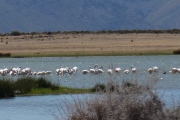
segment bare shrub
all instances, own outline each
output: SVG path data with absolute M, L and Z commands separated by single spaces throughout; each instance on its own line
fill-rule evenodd
M 111 80 L 111 81 L 107 83 L 107 84 L 104 91 L 104 88 L 100 95 L 99 92 L 99 88 L 97 93 L 92 97 L 89 98 L 91 99 L 74 99 L 73 103 L 65 102 L 67 111 L 67 115 L 66 120 L 176 120 L 180 119 L 180 109 L 176 108 L 172 109 L 167 109 L 163 101 L 156 90 L 155 91 L 154 87 L 158 79 L 154 79 L 149 82 L 144 83 L 140 85 L 137 81 L 129 82 L 124 82 L 120 84 Z
M 180 54 L 180 49 L 176 49 L 178 50 L 174 50 L 173 53 L 174 54 Z
M 0 53 L 0 57 L 3 57 L 3 53 Z
M 2 56 L 5 57 L 11 57 L 11 53 L 2 53 Z
M 22 34 L 18 31 L 12 31 L 10 34 L 10 35 L 15 36 L 20 36 Z

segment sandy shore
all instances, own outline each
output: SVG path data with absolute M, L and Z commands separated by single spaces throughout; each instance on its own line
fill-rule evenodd
M 45 34 L 30 35 L 10 36 L 0 36 L 0 53 L 11 53 L 12 56 L 52 56 L 73 55 L 131 55 L 154 54 L 172 54 L 174 50 L 180 49 L 180 34 L 150 34 L 145 33 L 139 34 L 92 34 L 64 34 L 53 34 L 49 35 Z

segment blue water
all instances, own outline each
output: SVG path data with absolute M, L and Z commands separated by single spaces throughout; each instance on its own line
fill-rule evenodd
M 179 100 L 180 92 L 180 73 L 174 74 L 168 72 L 174 67 L 180 68 L 180 56 L 173 55 L 169 56 L 165 56 L 127 56 L 97 57 L 54 57 L 32 58 L 0 58 L 0 68 L 20 67 L 24 68 L 29 67 L 34 71 L 45 71 L 49 70 L 52 71 L 52 75 L 43 76 L 55 83 L 59 83 L 60 85 L 65 86 L 81 88 L 89 88 L 93 86 L 98 83 L 105 83 L 111 79 L 120 83 L 123 81 L 129 81 L 136 80 L 140 82 L 149 81 L 153 79 L 159 79 L 159 81 L 156 86 L 156 87 L 160 92 L 167 106 L 172 106 L 173 102 Z M 72 99 L 71 95 L 49 95 L 45 96 L 41 96 L 21 97 L 16 97 L 13 99 L 0 99 L 0 115 L 2 120 L 37 120 L 43 119 L 44 120 L 54 120 L 54 114 L 59 114 L 58 111 L 59 102 L 66 97 L 70 102 Z M 131 74 L 124 74 L 123 72 L 119 75 L 114 74 L 110 77 L 106 72 L 109 67 L 113 68 L 120 67 L 123 71 L 126 69 L 130 69 L 133 64 L 137 68 L 137 72 L 135 74 L 129 73 Z M 84 69 L 89 69 L 90 65 L 92 67 L 96 64 L 99 66 L 103 66 L 105 73 L 98 75 L 94 75 L 90 74 L 84 75 L 80 72 Z M 78 66 L 78 73 L 71 75 L 58 76 L 55 71 L 57 68 L 66 67 L 73 68 L 71 67 Z M 155 74 L 148 74 L 147 69 L 155 66 L 159 66 L 159 72 Z M 15 76 L 13 77 L 8 75 L 6 76 L 0 76 L 1 78 L 5 77 L 10 79 L 15 80 L 20 76 Z M 165 70 L 168 74 L 162 74 Z
M 68 99 L 69 102 L 73 101 L 73 99 L 78 95 L 74 95 L 74 97 L 70 95 L 48 95 L 44 96 L 40 96 L 22 97 L 16 97 L 13 99 L 1 99 L 0 102 L 0 112 L 1 120 L 55 120 L 56 117 L 64 117 L 59 114 L 62 113 L 65 111 L 60 107 L 60 104 L 65 107 L 65 102 L 62 102 L 66 99 Z
M 5 67 L 9 68 L 14 67 L 20 67 L 24 68 L 29 67 L 34 71 L 48 71 L 46 70 L 52 71 L 52 74 L 47 76 L 46 77 L 53 82 L 58 83 L 64 86 L 76 87 L 83 88 L 88 88 L 92 87 L 96 84 L 99 83 L 103 83 L 107 82 L 110 78 L 110 76 L 106 73 L 108 68 L 111 66 L 111 68 L 120 67 L 123 71 L 126 69 L 130 69 L 133 64 L 137 69 L 137 73 L 135 74 L 131 74 L 125 75 L 122 73 L 114 78 L 116 80 L 128 80 L 132 79 L 145 80 L 150 79 L 148 78 L 153 76 L 147 72 L 147 69 L 151 67 L 157 66 L 159 67 L 159 71 L 156 75 L 159 79 L 163 79 L 163 83 L 162 87 L 168 89 L 179 89 L 180 87 L 179 79 L 179 74 L 172 74 L 168 72 L 174 67 L 179 68 L 180 68 L 180 56 L 173 55 L 171 56 L 128 56 L 96 57 L 54 57 L 32 58 L 4 58 L 0 59 L 0 68 L 5 68 Z M 105 72 L 103 75 L 82 75 L 81 71 L 84 69 L 89 69 L 90 65 L 92 67 L 96 64 L 99 66 L 103 66 L 103 68 Z M 78 66 L 78 70 L 77 74 L 71 75 L 58 76 L 55 71 L 57 68 L 66 67 L 73 68 L 71 67 Z M 9 77 L 12 79 L 16 79 L 19 77 L 17 76 L 14 77 L 8 76 L 5 77 Z M 162 74 L 165 70 L 168 74 Z

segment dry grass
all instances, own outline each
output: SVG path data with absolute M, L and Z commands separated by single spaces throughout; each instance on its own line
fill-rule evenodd
M 35 35 L 31 35 L 9 36 L 1 36 L 0 49 L 1 53 L 11 53 L 12 56 L 38 56 L 45 55 L 49 56 L 68 55 L 112 55 L 135 54 L 172 54 L 174 49 L 175 50 L 180 48 L 180 34 L 150 34 L 145 33 L 131 34 L 114 34 L 116 33 L 110 34 L 106 33 L 106 34 L 95 34 L 90 33 L 74 34 L 69 33 L 67 34 L 64 33 L 52 34 L 49 35 L 44 33 L 39 34 Z
M 180 110 L 177 106 L 172 109 L 167 109 L 163 101 L 160 96 L 154 88 L 153 86 L 157 83 L 157 79 L 156 79 L 149 82 L 141 84 L 140 84 L 135 81 L 131 83 L 126 82 L 120 85 L 119 84 L 112 81 L 106 86 L 106 91 L 103 91 L 95 97 L 91 98 L 79 99 L 74 99 L 74 103 L 69 103 L 67 99 L 65 102 L 67 111 L 67 117 L 63 119 L 70 120 L 179 120 L 180 118 Z M 114 89 L 112 90 L 112 85 Z

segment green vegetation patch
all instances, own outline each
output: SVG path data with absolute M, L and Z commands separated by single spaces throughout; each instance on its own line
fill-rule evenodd
M 28 93 L 25 95 L 40 95 L 55 94 L 73 94 L 84 93 L 88 93 L 92 92 L 88 89 L 73 88 L 65 87 L 58 87 L 58 89 L 54 90 L 50 88 L 37 88 L 33 89 Z
M 10 98 L 15 96 L 14 90 L 15 90 L 13 82 L 10 80 L 0 80 L 0 98 Z
M 27 77 L 23 77 L 25 78 L 19 78 L 19 79 L 15 81 L 11 80 L 0 80 L 0 98 L 4 98 L 15 97 L 15 95 L 34 95 L 51 94 L 66 94 L 70 93 L 74 94 L 81 93 L 89 93 L 90 89 L 71 88 L 67 87 L 63 87 L 56 84 L 52 84 L 52 82 L 43 77 L 39 78 Z

